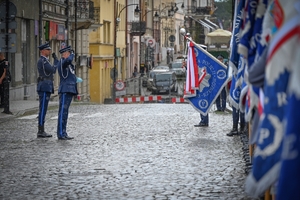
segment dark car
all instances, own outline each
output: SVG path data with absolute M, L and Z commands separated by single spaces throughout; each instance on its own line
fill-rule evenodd
M 147 83 L 147 88 L 150 90 L 152 90 L 153 84 L 153 79 L 155 75 L 155 74 L 162 73 L 170 71 L 168 66 L 166 65 L 161 65 L 154 67 L 149 73 Z
M 151 90 L 153 94 L 162 93 L 166 93 L 170 91 L 175 91 L 176 77 L 175 73 L 173 72 L 162 72 L 154 75 L 153 80 L 152 86 Z

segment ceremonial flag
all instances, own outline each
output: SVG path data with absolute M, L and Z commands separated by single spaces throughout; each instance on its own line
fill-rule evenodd
M 189 77 L 193 77 L 197 76 L 196 82 L 198 82 L 198 87 L 195 88 L 194 93 L 187 90 L 184 96 L 193 107 L 199 112 L 203 115 L 207 115 L 209 111 L 215 100 L 220 93 L 222 89 L 227 83 L 227 66 L 222 63 L 218 60 L 212 55 L 205 50 L 201 48 L 201 46 L 191 41 L 194 45 L 194 54 L 191 53 L 188 57 L 187 62 L 193 64 L 193 67 L 191 64 L 190 69 L 195 67 L 199 70 L 194 70 L 200 73 L 196 74 L 187 74 L 187 79 L 189 75 Z M 191 87 L 192 91 L 194 89 Z
M 300 117 L 300 76 L 300 65 L 299 67 L 300 59 L 300 24 L 298 24 L 296 29 L 298 40 L 294 45 L 295 47 L 295 53 L 293 61 L 289 83 L 288 92 L 288 102 L 284 126 L 285 124 L 285 134 L 283 140 L 283 147 L 281 161 L 281 168 L 280 172 L 276 197 L 277 200 L 294 199 L 300 199 L 300 189 L 299 191 L 300 180 L 300 125 L 299 121 Z M 298 13 L 297 19 L 300 19 L 300 1 L 298 0 L 296 4 L 294 0 L 294 6 Z
M 296 12 L 294 5 L 295 1 L 283 1 L 275 0 L 276 10 L 274 17 L 279 25 L 278 30 L 271 41 L 268 53 L 267 59 L 266 74 L 264 88 L 264 111 L 260 118 L 259 135 L 254 154 L 252 171 L 248 176 L 246 180 L 246 192 L 254 197 L 258 197 L 264 193 L 268 188 L 277 181 L 280 168 L 280 161 L 282 149 L 282 140 L 284 131 L 283 120 L 286 113 L 287 103 L 286 93 L 291 69 L 293 53 L 295 50 L 295 44 L 297 41 L 296 32 L 297 34 L 299 23 L 299 16 L 294 17 Z
M 240 41 L 240 39 L 239 35 L 242 19 L 244 3 L 245 3 L 245 0 L 240 0 L 238 5 L 237 6 L 237 1 L 235 1 L 235 5 L 234 22 L 234 28 L 232 34 L 230 46 L 231 48 L 230 54 L 229 65 L 232 69 L 232 72 L 233 76 L 236 76 L 238 67 L 240 56 L 237 50 L 238 49 L 238 45 Z
M 248 59 L 249 52 L 252 47 L 250 46 L 253 45 L 253 41 L 251 40 L 254 36 L 253 37 L 254 31 L 254 27 L 256 16 L 256 11 L 258 3 L 258 0 L 247 0 L 247 1 L 244 8 L 245 13 L 244 14 L 244 18 L 241 27 L 240 43 L 238 45 L 238 52 L 242 55 L 243 55 L 245 59 Z M 249 66 L 247 62 L 246 64 Z
M 238 72 L 237 74 L 232 76 L 232 81 L 229 96 L 229 101 L 232 106 L 236 109 L 239 110 L 240 108 L 239 103 L 240 105 L 240 98 L 242 87 L 243 81 L 243 77 L 245 66 L 244 58 L 243 60 L 241 55 L 240 57 L 238 67 Z
M 285 121 L 285 135 L 283 141 L 283 149 L 281 161 L 281 167 L 276 197 L 277 200 L 296 199 L 300 199 L 300 188 L 299 190 L 300 182 L 300 125 L 299 121 L 300 117 L 300 78 L 300 69 L 299 65 L 300 61 L 300 44 L 298 41 L 297 48 L 296 58 L 294 61 L 289 86 L 289 99 L 287 109 L 287 113 Z M 298 32 L 300 34 L 300 28 Z
M 187 68 L 186 85 L 184 94 L 187 96 L 189 95 L 194 96 L 195 94 L 195 87 L 196 89 L 199 85 L 198 74 L 198 67 L 196 62 L 196 58 L 195 54 L 194 45 L 193 43 L 189 41 L 188 44 L 188 51 Z

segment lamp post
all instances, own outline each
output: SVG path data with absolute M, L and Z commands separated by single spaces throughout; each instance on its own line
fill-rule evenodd
M 130 6 L 132 6 L 136 5 L 134 12 L 135 17 L 139 16 L 140 11 L 139 8 L 139 4 L 128 4 L 119 11 L 118 15 L 115 16 L 114 35 L 114 59 L 113 76 L 112 97 L 113 103 L 115 103 L 116 95 L 116 91 L 115 87 L 116 79 L 118 74 L 117 73 L 116 67 L 117 67 L 117 34 L 117 30 L 120 20 L 121 22 L 120 16 L 121 12 L 126 8 Z M 117 6 L 114 7 L 117 8 Z M 116 11 L 115 13 L 117 13 Z

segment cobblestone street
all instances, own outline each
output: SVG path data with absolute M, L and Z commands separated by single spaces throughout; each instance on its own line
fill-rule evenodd
M 49 110 L 46 117 L 45 130 L 54 136 L 53 138 L 43 139 L 36 138 L 37 128 L 37 114 L 22 116 L 0 124 L 1 128 L 0 141 L 0 199 L 101 199 L 105 200 L 132 199 L 236 199 L 249 199 L 244 192 L 244 181 L 246 176 L 244 172 L 244 162 L 242 156 L 242 145 L 238 136 L 228 138 L 226 134 L 232 127 L 232 117 L 230 113 L 217 113 L 213 112 L 209 113 L 210 127 L 194 127 L 199 121 L 199 114 L 188 104 L 126 104 L 104 105 L 71 105 L 69 115 L 67 132 L 70 136 L 74 136 L 75 140 L 65 141 L 57 140 L 56 134 L 57 116 L 58 109 Z

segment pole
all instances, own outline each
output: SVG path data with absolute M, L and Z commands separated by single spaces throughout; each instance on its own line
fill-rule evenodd
M 117 32 L 117 26 L 116 22 L 117 16 L 117 4 L 116 0 L 114 2 L 114 31 L 114 59 L 113 76 L 112 93 L 112 100 L 113 102 L 111 103 L 115 103 L 116 96 L 115 94 L 116 90 L 115 92 L 115 87 L 114 85 L 116 81 L 116 72 L 115 74 L 116 70 L 117 60 L 116 54 Z
M 116 53 L 117 43 L 117 18 L 119 18 L 122 11 L 129 6 L 135 5 L 139 5 L 137 4 L 129 4 L 124 7 L 118 12 L 118 4 L 115 0 L 114 3 L 114 36 L 114 59 L 113 76 L 112 94 L 112 103 L 115 103 L 116 96 L 115 92 L 116 92 L 115 88 L 115 84 L 117 76 L 117 57 Z
M 8 61 L 8 54 L 9 48 L 8 50 L 9 44 L 9 20 L 10 22 L 9 15 L 9 0 L 6 0 L 6 37 L 5 41 L 6 45 L 6 58 Z M 3 90 L 4 95 L 4 99 L 3 104 L 4 102 L 4 109 L 3 113 L 9 114 L 13 114 L 10 112 L 9 105 L 9 83 L 4 83 L 4 92 Z
M 42 18 L 42 14 L 43 16 L 42 11 L 42 0 L 39 0 L 39 45 L 42 45 L 42 25 L 43 27 Z
M 75 64 L 77 60 L 77 0 L 74 1 L 75 13 L 75 31 L 74 29 L 75 36 L 75 40 L 74 44 L 75 48 L 74 46 L 75 54 Z
M 66 0 L 66 14 L 67 18 L 66 21 L 66 25 L 65 23 L 67 33 L 66 36 L 67 36 L 66 39 L 66 43 L 67 47 L 69 44 L 69 40 L 68 42 L 69 38 L 68 36 L 69 34 L 69 0 Z

